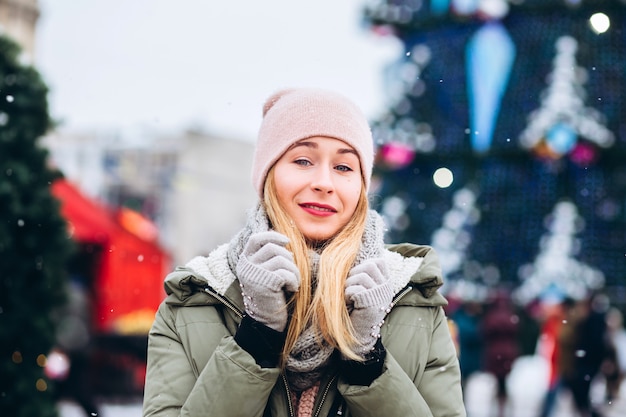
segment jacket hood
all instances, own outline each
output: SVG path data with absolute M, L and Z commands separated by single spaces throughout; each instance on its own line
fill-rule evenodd
M 402 243 L 387 246 L 388 251 L 399 254 L 404 259 L 420 259 L 422 260 L 418 268 L 413 271 L 409 283 L 413 290 L 408 297 L 405 297 L 400 304 L 408 304 L 436 306 L 444 306 L 449 303 L 442 294 L 437 291 L 443 286 L 443 275 L 436 251 L 432 247 L 425 245 L 418 245 L 407 243 Z
M 243 312 L 243 306 L 237 278 L 229 266 L 227 256 L 228 244 L 223 244 L 205 257 L 195 257 L 184 266 L 178 267 L 165 278 L 164 286 L 167 296 L 166 303 L 176 305 L 207 305 L 227 302 Z M 397 300 L 399 305 L 442 306 L 448 303 L 437 290 L 443 285 L 442 273 L 436 253 L 431 247 L 405 243 L 387 246 L 384 254 L 388 267 L 391 283 L 395 293 L 402 293 L 402 298 Z
M 243 311 L 243 305 L 236 276 L 230 268 L 227 256 L 228 244 L 223 244 L 213 251 L 207 257 L 199 256 L 195 257 L 184 266 L 179 266 L 165 278 L 164 287 L 167 297 L 166 302 L 170 304 L 183 305 L 207 305 L 219 303 L 223 297 L 228 297 L 230 302 Z

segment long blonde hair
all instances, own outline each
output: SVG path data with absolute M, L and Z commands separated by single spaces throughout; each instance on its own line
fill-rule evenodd
M 310 324 L 316 326 L 320 331 L 323 338 L 333 347 L 338 349 L 348 358 L 356 360 L 361 358 L 353 351 L 356 341 L 344 297 L 344 284 L 349 272 L 353 265 L 360 248 L 367 218 L 368 206 L 367 194 L 363 182 L 361 193 L 354 214 L 348 223 L 325 245 L 320 257 L 315 292 L 311 291 L 313 287 L 309 254 L 309 247 L 304 236 L 294 225 L 292 220 L 278 201 L 274 177 L 273 167 L 268 174 L 264 187 L 264 205 L 273 229 L 287 236 L 290 242 L 287 247 L 292 252 L 301 276 L 300 288 L 290 300 L 291 316 L 281 362 L 283 365 L 302 331 Z

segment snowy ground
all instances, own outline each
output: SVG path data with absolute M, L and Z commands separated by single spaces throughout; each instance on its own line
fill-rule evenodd
M 545 364 L 536 357 L 523 357 L 518 360 L 508 380 L 508 387 L 510 399 L 507 411 L 507 417 L 537 417 L 539 408 L 545 391 L 546 371 Z M 486 374 L 478 374 L 470 378 L 465 393 L 468 417 L 496 417 L 495 403 L 493 399 L 495 383 L 492 377 Z M 101 413 L 99 417 L 141 417 L 141 405 L 139 401 L 123 404 L 105 403 L 101 405 Z M 601 408 L 604 413 L 604 417 L 626 417 L 626 382 L 622 386 L 620 398 L 610 404 L 604 404 Z M 552 417 L 570 417 L 575 416 L 571 403 L 571 399 L 567 393 L 562 393 L 558 400 L 557 409 Z M 60 417 L 86 417 L 77 405 L 67 401 L 59 403 Z M 592 388 L 591 396 L 593 403 L 603 404 L 604 387 L 602 381 L 596 381 Z

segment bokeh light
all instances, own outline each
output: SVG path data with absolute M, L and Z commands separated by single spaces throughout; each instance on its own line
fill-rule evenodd
M 441 188 L 445 188 L 449 187 L 452 183 L 454 178 L 452 171 L 447 168 L 443 167 L 436 170 L 433 175 L 433 180 L 436 185 Z
M 609 29 L 610 25 L 610 19 L 606 14 L 602 13 L 595 13 L 590 17 L 589 21 L 590 27 L 591 25 L 592 30 L 598 34 L 605 33 Z

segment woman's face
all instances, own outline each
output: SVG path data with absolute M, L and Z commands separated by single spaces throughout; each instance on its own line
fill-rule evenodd
M 300 231 L 308 241 L 318 242 L 326 240 L 336 235 L 348 222 L 355 212 L 362 188 L 362 178 L 359 158 L 353 148 L 340 140 L 324 137 L 314 137 L 299 141 L 290 148 L 286 152 L 276 163 L 274 169 L 274 178 L 278 200 Z

